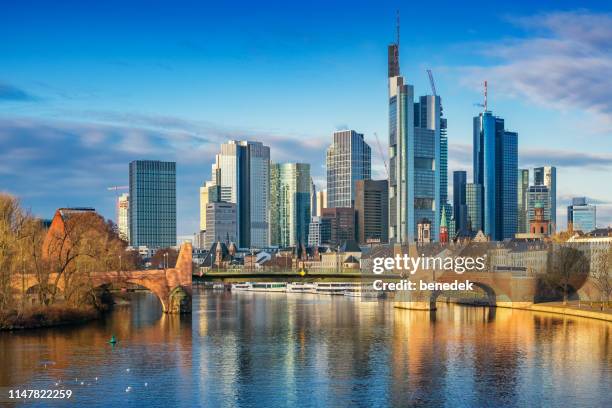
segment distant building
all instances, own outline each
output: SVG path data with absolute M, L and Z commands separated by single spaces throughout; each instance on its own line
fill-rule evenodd
M 528 201 L 529 175 L 529 169 L 518 169 L 517 190 L 517 218 L 518 222 L 517 227 L 517 233 L 525 233 L 529 230 L 528 219 L 527 212 L 528 214 Z
M 204 186 L 200 187 L 200 231 L 205 231 L 206 227 L 206 212 L 207 204 L 211 202 L 217 202 L 221 201 L 220 192 L 220 186 L 217 186 L 214 181 L 207 181 Z
M 357 219 L 356 226 L 358 242 L 361 244 L 374 243 L 388 243 L 388 180 L 358 180 L 356 183 L 355 208 Z
M 453 202 L 454 224 L 454 228 L 455 232 L 463 231 L 464 232 L 468 230 L 468 219 L 466 197 L 467 173 L 466 171 L 453 171 Z
M 584 233 L 589 233 L 596 229 L 596 206 L 591 204 L 587 204 L 586 197 L 577 197 L 572 199 L 572 204 L 567 207 L 567 219 L 568 229 L 572 229 L 574 231 L 580 231 Z
M 557 224 L 556 219 L 556 213 L 557 209 L 556 202 L 556 187 L 557 183 L 556 172 L 556 167 L 552 166 L 546 166 L 542 167 L 534 168 L 534 185 L 538 186 L 543 185 L 547 187 L 550 195 L 549 201 L 550 203 L 550 218 L 551 224 L 550 231 L 551 235 L 555 233 Z
M 474 136 L 473 143 L 474 183 L 482 185 L 483 191 L 483 231 L 494 241 L 500 241 L 506 238 L 514 238 L 518 222 L 517 209 L 518 133 L 506 131 L 503 118 L 493 116 L 490 111 L 484 111 L 474 118 L 473 124 Z
M 536 212 L 535 210 L 537 206 L 541 206 L 544 219 L 549 221 L 548 226 L 549 229 L 545 232 L 545 235 L 552 235 L 551 221 L 551 205 L 550 201 L 551 197 L 547 186 L 543 185 L 535 185 L 528 188 L 527 197 L 527 216 L 529 224 L 530 224 L 536 220 Z
M 351 208 L 334 207 L 336 208 L 327 208 L 323 210 L 322 218 L 330 220 L 330 243 L 333 245 L 338 245 L 343 242 L 349 240 L 355 240 L 355 210 Z
M 316 247 L 330 244 L 331 240 L 331 221 L 329 218 L 325 218 L 317 216 L 311 218 L 312 219 L 309 225 L 308 246 L 314 246 Z
M 227 244 L 236 242 L 238 234 L 237 223 L 237 207 L 235 203 L 219 202 L 214 202 L 206 204 L 206 228 L 204 244 L 204 248 L 209 249 L 216 242 L 222 242 Z
M 544 205 L 539 202 L 535 204 L 533 211 L 534 215 L 530 222 L 530 234 L 539 234 L 547 237 L 550 233 L 550 220 L 546 218 L 545 213 Z
M 358 133 L 353 130 L 334 131 L 332 145 L 328 148 L 326 161 L 327 169 L 327 208 L 344 207 L 353 207 L 355 195 L 355 184 L 356 180 L 371 179 L 371 150 L 369 145 L 365 141 L 363 135 Z
M 144 160 L 139 160 L 130 162 L 129 169 L 129 204 L 130 246 L 135 247 L 164 248 L 176 245 L 176 163 L 171 162 Z
M 117 228 L 119 237 L 126 242 L 130 242 L 129 235 L 129 193 L 125 193 L 120 195 L 117 202 Z
M 448 243 L 449 241 L 449 235 L 448 226 L 446 218 L 446 214 L 443 212 L 441 218 L 440 227 L 440 231 L 439 242 L 444 243 Z
M 230 141 L 221 145 L 221 152 L 216 155 L 216 161 L 213 167 L 213 177 L 217 179 L 216 184 L 220 186 L 221 201 L 234 203 L 236 205 L 238 232 L 237 240 L 239 248 L 263 248 L 268 246 L 269 242 L 270 175 L 270 148 L 259 142 L 247 141 Z
M 311 216 L 316 216 L 317 210 L 317 190 L 313 180 L 311 176 L 310 185 L 310 204 Z
M 286 163 L 271 165 L 270 195 L 270 224 L 271 244 L 283 247 L 295 246 L 308 243 L 308 230 L 311 217 L 311 189 L 310 164 L 300 163 Z
M 323 189 L 325 190 L 317 191 L 316 194 L 316 212 L 312 215 L 315 216 L 319 216 L 319 218 L 322 214 L 322 210 L 327 207 L 327 190 Z
M 483 194 L 483 188 L 481 184 L 467 183 L 466 188 L 467 221 L 469 231 L 473 234 L 475 234 L 483 229 L 483 210 L 482 206 Z

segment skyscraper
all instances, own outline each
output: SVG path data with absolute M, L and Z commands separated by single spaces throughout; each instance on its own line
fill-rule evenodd
M 483 217 L 484 233 L 490 236 L 492 240 L 501 240 L 514 237 L 518 223 L 517 210 L 518 133 L 504 130 L 504 119 L 493 116 L 490 111 L 484 111 L 474 118 L 474 140 L 473 144 L 474 178 L 474 183 L 483 185 Z
M 440 213 L 443 204 L 441 194 L 441 129 L 442 125 L 440 96 L 434 95 L 422 96 L 415 104 L 413 87 L 404 83 L 404 78 L 399 75 L 399 47 L 397 43 L 389 46 L 389 160 L 390 173 L 389 186 L 389 240 L 398 243 L 414 242 L 418 235 L 418 225 L 427 226 L 428 236 L 438 240 Z
M 384 243 L 388 242 L 388 180 L 358 180 L 356 186 L 355 208 L 357 220 L 356 225 L 357 235 L 357 239 L 360 244 L 365 244 L 373 242 Z
M 466 195 L 467 217 L 467 227 L 470 232 L 474 234 L 483 229 L 483 210 L 482 206 L 483 200 L 483 188 L 481 184 L 467 183 L 466 186 Z
M 545 166 L 541 167 L 534 168 L 534 185 L 544 185 L 548 188 L 550 196 L 550 217 L 551 229 L 550 234 L 554 234 L 556 231 L 556 212 L 557 208 L 556 203 L 556 167 L 552 166 Z
M 331 243 L 331 221 L 329 218 L 325 218 L 317 216 L 313 216 L 309 225 L 308 244 L 310 246 L 319 246 Z
M 144 246 L 151 248 L 162 248 L 176 245 L 176 163 L 170 162 L 143 160 L 139 160 L 130 162 L 129 169 L 129 209 L 130 245 L 135 247 Z
M 221 201 L 236 203 L 238 234 L 237 239 L 239 248 L 259 248 L 266 247 L 269 243 L 270 166 L 270 148 L 259 142 L 243 141 L 230 141 L 221 145 L 221 152 L 216 155 L 216 161 L 213 167 L 213 178 L 217 178 L 216 184 L 220 187 Z
M 333 138 L 333 142 L 327 150 L 327 208 L 342 207 L 352 207 L 354 203 L 356 180 L 371 179 L 371 150 L 369 146 L 365 141 L 363 135 L 358 133 L 353 130 L 334 131 Z
M 355 239 L 355 210 L 351 208 L 334 207 L 336 208 L 329 208 L 323 209 L 321 218 L 329 220 L 330 228 L 330 243 L 334 245 L 338 245 L 348 240 L 353 242 Z
M 118 197 L 117 204 L 117 228 L 119 237 L 126 242 L 130 242 L 129 235 L 129 193 L 124 193 Z
M 529 186 L 527 193 L 527 216 L 529 224 L 535 221 L 536 216 L 535 211 L 536 207 L 542 208 L 542 215 L 544 220 L 548 221 L 548 226 L 549 230 L 544 233 L 549 236 L 552 232 L 552 226 L 550 222 L 551 218 L 551 202 L 550 200 L 551 196 L 547 186 L 540 184 L 539 185 Z
M 587 204 L 586 197 L 577 197 L 572 199 L 572 204 L 567 209 L 567 217 L 568 229 L 572 229 L 574 231 L 579 231 L 586 233 L 593 231 L 596 227 L 596 206 L 591 204 Z
M 271 244 L 282 247 L 297 246 L 308 242 L 308 230 L 311 217 L 311 188 L 310 165 L 302 163 L 287 163 L 283 164 L 273 164 L 271 168 L 270 187 L 271 191 L 270 198 L 270 224 Z
M 210 249 L 215 242 L 222 242 L 228 245 L 232 242 L 236 242 L 237 236 L 237 221 L 236 204 L 224 202 L 211 202 L 206 205 L 207 216 L 206 214 L 206 222 L 204 246 L 205 249 Z
M 318 191 L 316 193 L 316 211 L 315 215 L 320 217 L 322 214 L 322 210 L 327 207 L 327 191 L 328 190 L 325 189 Z
M 527 233 L 529 229 L 527 213 L 527 194 L 529 186 L 529 169 L 518 169 L 517 190 L 517 218 L 518 222 L 517 227 L 517 233 Z
M 468 219 L 466 199 L 467 171 L 453 171 L 453 205 L 455 226 L 454 227 L 455 233 L 464 233 L 468 231 Z

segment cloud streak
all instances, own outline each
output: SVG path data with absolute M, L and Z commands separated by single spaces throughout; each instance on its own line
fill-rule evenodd
M 510 18 L 510 22 L 525 30 L 529 36 L 525 38 L 504 40 L 500 42 L 479 44 L 475 47 L 492 60 L 492 64 L 488 66 L 468 67 L 464 68 L 464 82 L 472 86 L 478 86 L 483 78 L 487 78 L 500 92 L 511 96 L 525 98 L 542 106 L 565 110 L 571 110 L 578 107 L 602 117 L 607 122 L 612 122 L 612 82 L 609 77 L 612 70 L 612 14 L 597 14 L 586 11 L 574 11 L 572 12 L 555 12 L 526 17 Z
M 6 83 L 0 81 L 0 102 L 4 101 L 21 102 L 31 102 L 36 101 L 39 99 L 22 89 Z

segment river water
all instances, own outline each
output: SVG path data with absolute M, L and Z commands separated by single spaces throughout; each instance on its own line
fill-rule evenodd
M 233 293 L 195 289 L 193 316 L 165 316 L 155 296 L 147 293 L 135 294 L 131 305 L 119 307 L 104 320 L 76 327 L 5 333 L 0 333 L 0 389 L 5 395 L 9 389 L 70 389 L 74 393 L 69 403 L 49 400 L 28 402 L 27 406 L 158 407 L 243 407 L 442 406 L 522 406 L 597 407 L 610 406 L 612 385 L 612 324 L 601 321 L 514 310 L 441 305 L 436 313 L 394 309 L 389 302 L 363 302 L 355 298 L 304 294 Z M 114 334 L 120 341 L 114 348 L 107 341 Z

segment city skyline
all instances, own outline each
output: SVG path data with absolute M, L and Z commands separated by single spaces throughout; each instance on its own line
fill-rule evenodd
M 374 149 L 372 160 L 372 179 L 384 178 L 384 168 L 375 147 L 374 131 L 384 141 L 388 132 L 385 98 L 386 45 L 394 39 L 395 6 L 351 10 L 344 18 L 369 22 L 364 16 L 374 13 L 374 25 L 360 34 L 330 23 L 341 11 L 332 6 L 327 16 L 316 15 L 323 31 L 301 28 L 280 44 L 295 40 L 288 56 L 273 42 L 292 30 L 284 25 L 273 26 L 267 34 L 234 42 L 236 34 L 222 40 L 225 33 L 217 24 L 201 33 L 212 40 L 197 51 L 197 42 L 183 43 L 199 36 L 182 30 L 153 50 L 119 21 L 118 31 L 132 39 L 127 46 L 113 48 L 116 38 L 102 39 L 100 26 L 92 25 L 90 49 L 80 48 L 85 44 L 72 35 L 73 26 L 59 30 L 53 39 L 42 35 L 50 24 L 37 25 L 28 36 L 8 20 L 0 32 L 16 40 L 0 45 L 4 69 L 0 74 L 0 144 L 3 153 L 0 168 L 0 190 L 14 193 L 37 215 L 49 219 L 58 206 L 94 206 L 107 218 L 114 219 L 116 197 L 105 188 L 128 183 L 125 165 L 133 160 L 149 159 L 177 161 L 177 218 L 179 235 L 189 235 L 198 230 L 198 187 L 209 178 L 209 170 L 219 145 L 233 139 L 257 140 L 271 147 L 272 162 L 309 162 L 318 188 L 324 187 L 325 153 L 333 131 L 342 128 L 357 129 Z M 570 55 L 564 48 L 583 46 L 579 58 L 602 56 L 601 76 L 612 59 L 606 45 L 612 37 L 609 10 L 565 11 L 543 7 L 535 16 L 519 6 L 497 12 L 482 10 L 494 23 L 470 26 L 470 19 L 448 26 L 444 33 L 462 34 L 443 38 L 425 39 L 423 35 L 432 31 L 412 22 L 407 9 L 402 20 L 401 65 L 408 82 L 415 85 L 415 95 L 431 94 L 424 69 L 432 67 L 448 121 L 449 171 L 466 170 L 471 181 L 471 118 L 481 110 L 473 105 L 482 99 L 480 81 L 488 79 L 490 87 L 489 105 L 519 133 L 519 168 L 557 166 L 557 218 L 560 230 L 565 228 L 565 211 L 573 196 L 587 196 L 598 208 L 598 225 L 609 225 L 612 220 L 612 192 L 601 188 L 612 165 L 612 142 L 606 127 L 610 122 L 610 101 L 605 89 L 588 93 L 597 81 L 589 80 L 590 65 L 573 97 L 541 90 L 551 82 L 537 76 L 528 80 L 532 87 L 526 94 L 518 91 L 525 78 L 518 78 L 512 60 L 519 50 L 541 51 L 542 41 L 551 45 L 541 58 Z M 292 106 L 285 106 L 278 86 L 268 80 L 276 74 L 281 79 L 297 77 L 298 100 L 292 99 Z M 222 95 L 213 84 L 229 65 L 228 78 L 240 72 L 240 79 Z M 471 54 L 464 47 L 477 41 L 494 59 Z M 44 43 L 55 40 L 46 56 L 32 57 L 41 37 Z M 358 68 L 339 64 L 348 57 L 361 60 Z M 290 15 L 295 22 L 294 10 L 269 10 L 271 15 Z M 253 93 L 236 102 L 237 91 L 246 87 Z M 253 69 L 242 72 L 236 61 L 253 62 Z M 92 20 L 77 7 L 67 15 Z M 32 11 L 31 19 L 43 20 L 43 11 Z M 194 91 L 188 91 L 180 76 L 194 84 Z M 207 17 L 230 12 L 211 8 Z M 563 67 L 553 64 L 546 67 L 566 74 Z M 282 60 L 288 72 L 271 66 Z M 576 29 L 570 33 L 563 27 L 569 20 Z M 212 68 L 200 69 L 213 58 L 216 62 Z M 6 15 L 23 12 L 13 5 Z M 314 72 L 321 73 L 316 82 L 308 77 Z M 241 21 L 247 17 L 239 13 L 234 19 Z M 427 53 L 433 47 L 445 52 Z M 135 10 L 123 10 L 128 17 Z M 257 31 L 251 23 L 246 30 Z

